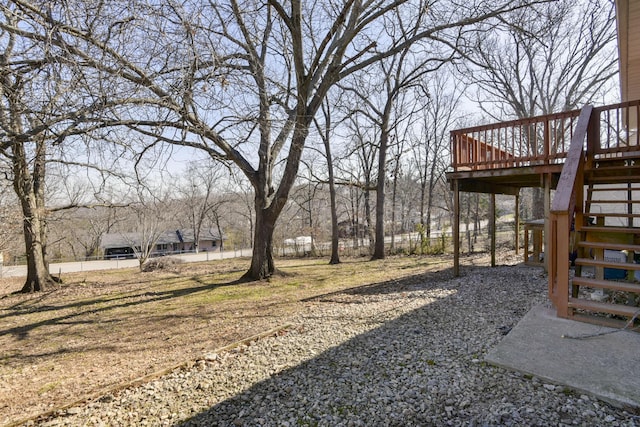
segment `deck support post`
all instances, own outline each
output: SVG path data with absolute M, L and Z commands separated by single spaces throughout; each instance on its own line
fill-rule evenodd
M 514 214 L 515 230 L 514 242 L 515 248 L 515 254 L 519 256 L 519 232 L 520 228 L 519 207 L 519 202 L 520 200 L 519 195 L 518 193 L 515 197 L 515 210 Z
M 494 267 L 496 266 L 496 197 L 494 193 L 490 193 L 490 201 L 489 224 L 490 230 L 491 252 L 491 266 Z
M 550 225 L 551 194 L 551 182 L 552 178 L 551 174 L 543 174 L 544 184 L 544 222 L 543 251 L 544 255 L 543 264 L 545 273 L 549 273 L 549 247 Z
M 453 181 L 453 200 L 454 220 L 452 226 L 452 234 L 454 257 L 453 273 L 456 278 L 460 275 L 459 264 L 460 243 L 459 238 L 460 214 L 460 203 L 459 186 L 459 182 L 457 179 Z

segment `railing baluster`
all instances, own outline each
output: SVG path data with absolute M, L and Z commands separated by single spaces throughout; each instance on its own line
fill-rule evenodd
M 635 130 L 636 142 L 636 146 L 640 146 L 640 134 L 639 130 L 640 126 L 640 105 L 636 105 L 635 108 Z
M 551 148 L 550 146 L 551 142 L 550 137 L 549 120 L 545 120 L 544 122 L 543 133 L 543 142 L 544 164 L 549 164 L 549 159 Z
M 617 141 L 617 137 L 620 127 L 619 122 L 620 124 L 620 109 L 616 109 L 615 111 L 616 115 L 615 130 L 616 139 L 614 147 L 618 145 Z M 611 131 L 609 128 L 609 135 L 607 148 L 610 149 L 612 148 L 611 143 L 612 145 L 613 138 L 611 138 Z
M 630 132 L 630 128 L 629 113 L 630 109 L 627 107 L 625 110 L 626 114 L 624 114 L 625 124 L 627 139 L 626 143 L 627 149 L 629 149 L 630 143 L 629 138 Z
M 602 152 L 602 149 L 607 149 L 609 145 L 610 138 L 611 132 L 611 112 L 610 110 L 606 110 L 606 114 L 604 116 L 606 119 L 605 123 L 604 123 L 606 131 L 606 137 L 604 141 L 601 140 L 599 146 L 595 147 L 596 149 L 595 153 L 599 153 Z

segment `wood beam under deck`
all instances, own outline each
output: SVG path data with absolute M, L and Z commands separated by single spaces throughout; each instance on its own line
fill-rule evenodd
M 562 169 L 562 164 L 554 164 L 550 165 L 543 165 L 515 168 L 474 171 L 459 171 L 446 173 L 446 178 L 449 182 L 453 191 L 453 182 L 458 180 L 459 191 L 468 192 L 477 192 L 489 194 L 498 194 L 517 195 L 521 188 L 545 187 L 544 177 L 549 175 L 551 180 L 550 184 L 552 189 L 556 188 Z
M 464 192 L 471 193 L 500 194 L 516 196 L 519 195 L 520 187 L 473 180 L 458 180 L 459 186 L 459 191 Z

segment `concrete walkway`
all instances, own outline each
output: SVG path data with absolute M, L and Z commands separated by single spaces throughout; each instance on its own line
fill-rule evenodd
M 485 360 L 491 364 L 534 375 L 551 383 L 567 386 L 578 391 L 595 396 L 618 407 L 640 409 L 640 333 L 618 330 L 565 319 L 557 318 L 554 310 L 543 306 L 536 306 L 513 328 L 501 343 L 488 354 Z M 584 336 L 598 334 L 609 331 L 617 332 L 586 338 Z

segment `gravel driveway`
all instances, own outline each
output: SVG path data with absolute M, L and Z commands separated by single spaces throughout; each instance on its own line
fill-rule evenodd
M 552 425 L 607 426 L 640 426 L 640 416 L 613 407 L 592 397 L 524 375 L 487 365 L 482 359 L 533 305 L 545 303 L 547 283 L 540 269 L 521 266 L 466 267 L 461 278 L 450 278 L 450 272 L 435 273 L 429 281 L 401 286 L 370 286 L 309 301 L 305 313 L 282 321 L 290 326 L 281 333 L 217 354 L 211 353 L 188 369 L 176 371 L 157 380 L 59 413 L 57 417 L 42 421 L 38 425 L 101 425 L 276 426 L 546 426 Z

